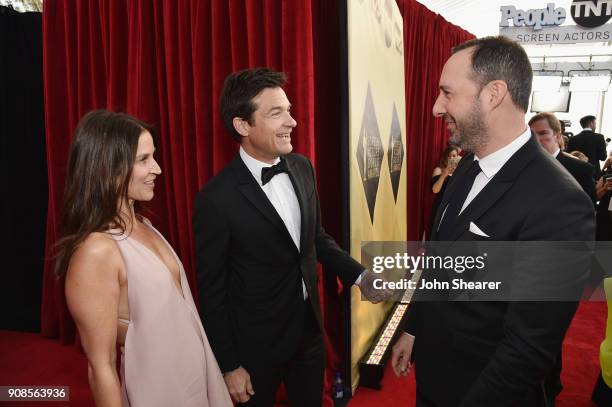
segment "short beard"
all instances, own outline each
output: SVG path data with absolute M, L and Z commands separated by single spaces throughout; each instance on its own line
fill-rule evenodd
M 456 144 L 464 150 L 471 152 L 475 152 L 476 150 L 485 148 L 488 142 L 487 127 L 482 118 L 482 113 L 479 101 L 476 97 L 470 111 L 466 117 L 460 121 L 456 120 L 455 121 L 456 130 L 451 131 L 450 143 Z

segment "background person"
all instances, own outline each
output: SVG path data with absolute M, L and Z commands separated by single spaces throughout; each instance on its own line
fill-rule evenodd
M 449 146 L 443 150 L 440 160 L 440 165 L 434 168 L 431 181 L 432 185 L 432 192 L 435 194 L 443 193 L 445 185 L 447 181 L 447 177 L 451 176 L 455 169 L 460 159 L 458 148 L 453 146 Z
M 595 192 L 595 183 L 593 179 L 593 173 L 594 169 L 591 164 L 582 162 L 563 152 L 561 148 L 563 143 L 560 122 L 552 113 L 544 112 L 536 115 L 531 118 L 528 123 L 531 129 L 535 134 L 540 145 L 550 154 L 555 157 L 580 185 L 583 190 L 589 197 L 595 206 L 597 200 Z
M 600 361 L 601 371 L 592 394 L 592 399 L 598 407 L 607 407 L 612 405 L 612 278 L 604 278 L 604 286 L 607 302 L 607 312 L 608 312 L 605 337 L 600 346 Z
M 589 162 L 594 166 L 595 170 L 594 177 L 597 181 L 601 176 L 601 168 L 600 161 L 606 160 L 607 154 L 606 147 L 606 143 L 603 135 L 595 132 L 596 126 L 596 116 L 589 115 L 580 119 L 580 123 L 583 129 L 582 131 L 569 139 L 567 149 L 570 151 L 577 150 L 582 152 L 589 158 Z
M 440 159 L 440 166 L 434 169 L 431 179 L 432 191 L 435 195 L 432 210 L 432 223 L 447 185 L 461 158 L 459 155 L 459 148 L 455 146 L 448 146 L 443 152 Z
M 579 151 L 576 150 L 569 152 L 569 156 L 570 155 L 584 162 L 588 163 L 589 161 L 588 157 L 583 153 Z M 594 172 L 594 167 L 593 170 Z

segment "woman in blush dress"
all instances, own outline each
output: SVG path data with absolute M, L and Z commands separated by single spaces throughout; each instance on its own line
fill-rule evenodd
M 153 199 L 155 180 L 162 172 L 154 157 L 154 144 L 150 127 L 130 115 L 99 110 L 84 115 L 76 130 L 70 151 L 63 210 L 61 217 L 62 237 L 58 244 L 57 275 L 65 278 L 65 289 L 68 308 L 76 323 L 88 361 L 89 383 L 97 406 L 164 407 L 172 406 L 199 407 L 217 407 L 232 406 L 224 381 L 201 324 L 181 262 L 166 240 L 139 211 L 139 203 Z M 122 352 L 120 373 L 116 368 L 116 352 L 118 344 Z

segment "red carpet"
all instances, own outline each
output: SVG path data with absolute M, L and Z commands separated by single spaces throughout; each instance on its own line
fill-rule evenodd
M 93 405 L 87 382 L 87 367 L 85 358 L 74 347 L 61 345 L 58 341 L 45 339 L 36 334 L 0 331 L 0 385 L 70 385 L 70 402 L 35 402 L 4 403 L 0 402 L 0 406 L 32 407 L 41 406 L 47 407 L 64 406 L 84 407 Z M 565 389 L 557 400 L 557 407 L 591 407 L 595 405 L 590 402 L 591 391 L 599 373 L 599 346 L 605 333 L 606 304 L 602 302 L 591 302 L 581 304 L 568 333 L 563 350 L 563 369 L 562 378 Z M 395 377 L 388 366 L 380 391 L 360 388 L 349 403 L 349 407 L 413 407 L 415 393 L 414 376 L 400 380 Z
M 563 361 L 562 382 L 565 388 L 556 401 L 556 407 L 596 407 L 590 400 L 592 391 L 599 374 L 599 346 L 604 337 L 607 312 L 605 302 L 581 303 L 567 334 L 563 349 Z M 415 391 L 414 374 L 407 378 L 397 379 L 388 364 L 382 384 L 382 390 L 378 391 L 363 388 L 359 388 L 353 398 L 349 403 L 349 407 L 414 407 Z
M 17 385 L 23 386 L 36 385 L 70 386 L 70 402 L 18 402 L 14 403 L 0 402 L 0 406 L 33 407 L 47 407 L 64 406 L 85 407 L 94 406 L 89 390 L 87 378 L 87 361 L 73 346 L 63 346 L 56 340 L 43 339 L 39 334 L 4 331 L 0 331 L 0 385 L 4 386 Z

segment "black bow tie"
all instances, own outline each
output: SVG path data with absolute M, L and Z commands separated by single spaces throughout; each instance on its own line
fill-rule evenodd
M 270 181 L 275 175 L 282 173 L 290 173 L 286 161 L 282 157 L 278 163 L 270 167 L 264 167 L 261 171 L 261 175 L 262 185 L 264 185 Z

